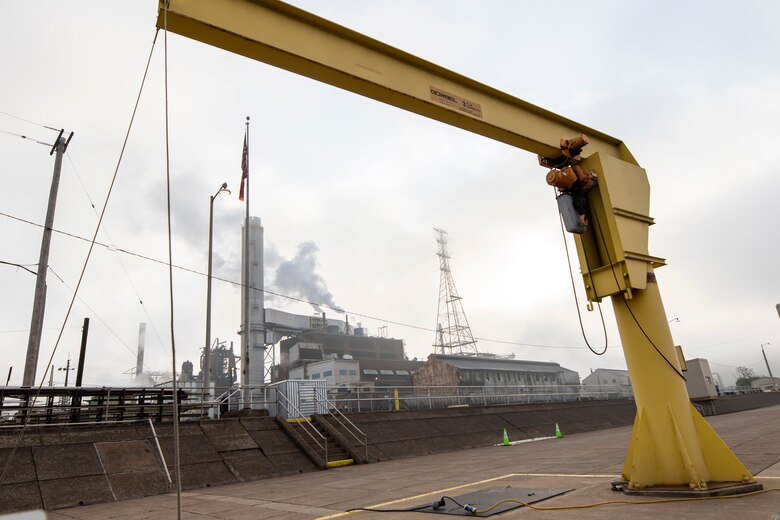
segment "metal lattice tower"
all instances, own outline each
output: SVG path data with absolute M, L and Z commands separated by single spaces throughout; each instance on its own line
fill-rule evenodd
M 475 355 L 479 353 L 463 309 L 461 298 L 458 294 L 449 265 L 449 256 L 447 248 L 447 232 L 441 229 L 434 228 L 438 249 L 438 254 L 440 261 L 440 282 L 436 336 L 434 343 L 434 352 L 449 355 Z

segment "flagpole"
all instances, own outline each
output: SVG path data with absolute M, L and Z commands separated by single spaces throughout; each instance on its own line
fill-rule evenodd
M 251 310 L 249 306 L 249 293 L 251 285 L 250 283 L 249 254 L 250 247 L 249 236 L 249 153 L 249 125 L 250 117 L 246 116 L 246 124 L 245 143 L 246 149 L 246 168 L 244 174 L 246 177 L 245 212 L 244 241 L 245 245 L 244 250 L 244 272 L 245 276 L 244 291 L 245 326 L 244 333 L 244 345 L 242 351 L 242 380 L 244 408 L 250 407 L 249 402 L 250 393 L 248 389 L 249 379 L 249 359 L 251 336 Z

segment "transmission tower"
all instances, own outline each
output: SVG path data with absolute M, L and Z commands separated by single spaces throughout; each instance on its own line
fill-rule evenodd
M 447 232 L 441 229 L 434 228 L 440 262 L 440 282 L 436 336 L 434 344 L 434 352 L 449 355 L 477 355 L 478 351 L 462 306 L 461 298 L 458 294 L 449 265 L 449 255 L 447 249 Z

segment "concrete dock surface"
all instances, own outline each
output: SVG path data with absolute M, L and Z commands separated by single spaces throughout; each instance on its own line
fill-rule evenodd
M 513 488 L 571 488 L 571 492 L 533 504 L 541 508 L 596 504 L 615 500 L 631 502 L 574 509 L 539 510 L 523 507 L 499 514 L 495 518 L 660 519 L 751 519 L 780 520 L 780 406 L 759 409 L 706 418 L 713 427 L 767 491 L 743 497 L 669 502 L 659 502 L 664 498 L 628 496 L 611 490 L 610 482 L 621 472 L 631 429 L 627 427 L 569 435 L 564 430 L 562 438 L 502 446 L 472 449 L 370 464 L 343 467 L 330 470 L 182 492 L 182 518 L 204 520 L 344 518 L 400 518 L 423 517 L 424 513 L 345 512 L 352 508 L 402 509 L 431 502 L 445 496 L 456 496 L 482 489 L 509 486 Z M 76 507 L 49 512 L 47 518 L 54 520 L 176 519 L 177 498 L 175 493 L 123 501 Z M 496 443 L 502 442 L 502 432 L 496 432 Z

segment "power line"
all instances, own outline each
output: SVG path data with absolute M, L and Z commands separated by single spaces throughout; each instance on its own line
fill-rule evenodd
M 127 269 L 120 255 L 116 254 L 115 256 L 131 287 L 136 296 L 138 302 L 142 308 L 144 313 L 154 332 L 165 355 L 170 359 L 170 352 L 164 348 L 165 343 L 161 337 L 153 319 L 147 309 L 142 298 Z M 73 169 L 85 195 L 94 213 L 99 220 L 100 216 L 92 199 L 89 194 L 77 168 L 69 153 L 66 150 L 66 155 Z M 102 230 L 109 242 L 113 242 L 106 225 L 103 223 Z
M 29 329 L 15 329 L 11 330 L 0 330 L 0 334 L 13 333 L 27 333 L 31 330 Z M 44 330 L 59 330 L 59 328 L 55 327 L 51 327 L 47 328 L 42 329 Z M 64 328 L 70 328 L 72 329 L 75 328 L 83 328 L 80 326 L 72 326 Z
M 134 356 L 137 354 L 103 319 L 98 315 L 96 311 L 89 306 L 80 296 L 76 295 L 76 298 L 92 313 L 127 350 Z M 72 294 L 73 290 L 55 271 L 49 264 L 48 268 L 60 281 Z M 147 369 L 152 370 L 147 366 L 145 365 Z
M 37 277 L 37 273 L 31 270 L 26 266 L 22 264 L 20 264 L 4 261 L 0 261 L 0 264 L 8 265 L 23 269 L 23 270 L 27 271 Z M 38 264 L 26 264 L 32 266 Z
M 52 147 L 53 145 L 52 144 L 43 142 L 27 136 L 4 130 L 0 129 L 0 132 L 3 133 L 23 139 L 31 141 L 48 147 Z
M 15 119 L 37 126 L 57 132 L 59 132 L 59 129 L 55 128 L 49 126 L 34 122 L 16 115 L 0 110 L 0 114 L 2 114 Z
M 267 289 L 253 288 L 253 290 L 288 300 L 311 305 L 315 305 L 338 312 L 343 312 L 350 315 L 411 329 L 429 332 L 437 332 L 432 328 L 411 324 L 339 308 L 325 304 L 283 294 Z M 583 350 L 587 347 L 575 346 L 547 345 L 494 339 L 479 337 L 474 337 L 475 340 L 493 343 L 524 347 L 575 350 Z M 121 248 L 95 241 L 94 244 L 115 252 L 119 252 L 165 266 L 169 266 L 168 262 Z M 43 227 L 39 224 L 23 218 L 0 212 L 0 215 L 32 226 Z M 52 231 L 85 242 L 92 243 L 91 239 L 53 228 Z M 173 268 L 201 276 L 208 276 L 204 272 L 174 264 L 171 264 Z M 242 283 L 217 276 L 212 276 L 213 279 L 241 287 Z

